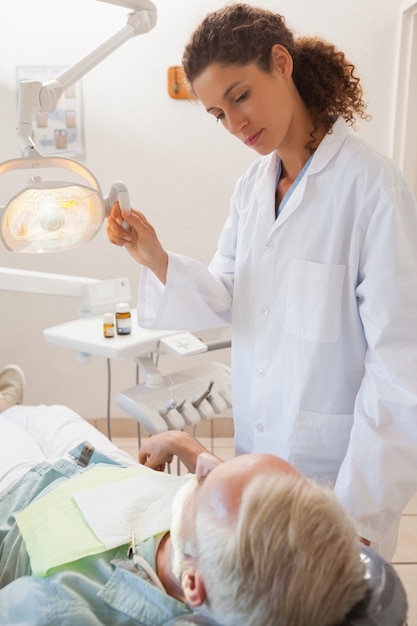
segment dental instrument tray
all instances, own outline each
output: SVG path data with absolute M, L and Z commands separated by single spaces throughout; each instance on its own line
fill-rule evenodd
M 145 382 L 117 393 L 116 398 L 116 404 L 130 415 L 152 435 L 169 430 L 181 430 L 188 425 L 195 425 L 202 420 L 209 419 L 219 415 L 232 406 L 231 385 L 231 372 L 229 367 L 223 364 L 215 362 L 179 371 L 163 376 L 151 362 L 142 358 L 137 361 L 145 370 Z

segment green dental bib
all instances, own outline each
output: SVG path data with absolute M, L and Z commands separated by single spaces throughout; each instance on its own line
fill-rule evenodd
M 113 466 L 95 465 L 80 475 L 64 481 L 47 493 L 34 501 L 25 509 L 15 516 L 30 558 L 32 570 L 35 575 L 43 577 L 48 576 L 53 568 L 92 555 L 101 553 L 109 549 L 97 536 L 87 522 L 75 499 L 72 494 L 88 489 L 116 486 L 118 482 L 146 475 L 153 471 L 141 466 L 128 468 Z M 109 498 L 108 505 L 109 511 L 118 505 Z

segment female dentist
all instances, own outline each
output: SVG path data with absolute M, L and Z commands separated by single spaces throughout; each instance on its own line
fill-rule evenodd
M 271 452 L 285 459 L 311 479 L 332 484 L 340 500 L 353 521 L 359 537 L 389 559 L 393 556 L 401 512 L 417 488 L 417 208 L 412 192 L 395 165 L 348 131 L 357 117 L 366 119 L 362 90 L 352 64 L 332 45 L 316 38 L 295 38 L 280 15 L 244 4 L 231 4 L 208 15 L 196 29 L 184 51 L 183 66 L 191 87 L 210 115 L 260 156 L 238 180 L 214 258 L 208 268 L 194 260 L 164 250 L 148 220 L 137 211 L 122 215 L 115 204 L 106 229 L 110 242 L 125 247 L 143 267 L 139 289 L 138 322 L 142 327 L 196 329 L 232 323 L 233 404 L 236 453 Z M 128 234 L 121 226 L 123 217 L 132 228 Z

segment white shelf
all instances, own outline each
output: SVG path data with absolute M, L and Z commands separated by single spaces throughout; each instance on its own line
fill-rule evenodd
M 146 330 L 132 323 L 132 332 L 128 335 L 116 335 L 112 338 L 105 338 L 103 334 L 103 315 L 78 319 L 73 321 L 45 329 L 43 333 L 45 339 L 54 344 L 81 352 L 113 359 L 126 359 L 133 358 L 149 352 L 156 352 L 160 339 L 176 332 L 168 330 Z M 131 314 L 134 321 L 137 316 L 134 309 Z

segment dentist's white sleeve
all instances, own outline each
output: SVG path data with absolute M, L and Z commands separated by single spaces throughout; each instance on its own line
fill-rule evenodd
M 227 288 L 223 282 L 211 274 L 208 268 L 201 263 L 188 257 L 170 252 L 168 264 L 167 281 L 165 287 L 151 271 L 143 267 L 139 284 L 137 310 L 139 326 L 147 328 L 182 330 L 194 330 L 224 326 L 231 323 L 231 308 L 232 302 L 231 287 Z

